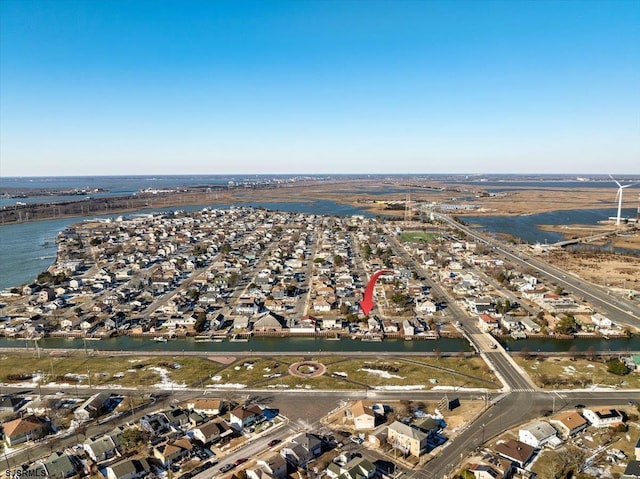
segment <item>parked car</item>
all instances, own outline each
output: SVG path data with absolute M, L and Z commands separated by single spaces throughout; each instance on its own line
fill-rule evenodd
M 272 447 L 282 442 L 281 439 L 274 439 L 270 441 L 269 440 L 268 446 L 271 447 Z
M 248 458 L 244 457 L 246 458 L 241 458 L 237 459 L 234 463 L 235 466 L 238 466 L 248 461 Z
M 353 442 L 357 444 L 362 444 L 364 441 L 364 439 L 358 436 L 351 436 L 350 439 Z
M 235 467 L 236 467 L 236 464 L 224 464 L 219 470 L 219 472 L 224 473 L 229 471 Z

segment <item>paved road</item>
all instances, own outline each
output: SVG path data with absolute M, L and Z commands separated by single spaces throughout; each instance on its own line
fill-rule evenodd
M 630 301 L 619 297 L 611 296 L 606 289 L 578 278 L 555 266 L 548 263 L 538 256 L 534 256 L 498 241 L 473 229 L 460 224 L 445 215 L 438 214 L 436 217 L 447 224 L 486 245 L 493 247 L 495 252 L 500 254 L 524 268 L 529 267 L 534 269 L 539 273 L 578 297 L 583 298 L 591 304 L 596 307 L 617 323 L 628 325 L 640 329 L 640 305 L 636 302 Z

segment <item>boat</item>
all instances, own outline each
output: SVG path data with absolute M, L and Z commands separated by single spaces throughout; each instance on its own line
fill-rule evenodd
M 335 337 L 327 337 L 326 340 L 333 341 L 340 341 L 341 339 L 342 338 L 338 335 L 333 336 Z
M 159 336 L 158 337 L 154 337 L 153 340 L 157 342 L 166 342 L 168 341 L 167 338 Z
M 83 340 L 94 341 L 98 341 L 102 339 L 101 337 L 86 337 L 82 339 L 85 339 Z

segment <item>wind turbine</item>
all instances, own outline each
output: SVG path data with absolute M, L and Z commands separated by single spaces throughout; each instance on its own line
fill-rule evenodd
M 632 184 L 622 185 L 609 174 L 610 178 L 619 186 L 616 196 L 618 199 L 618 208 L 616 221 L 616 225 L 620 225 L 621 217 L 622 197 L 623 189 L 634 185 Z

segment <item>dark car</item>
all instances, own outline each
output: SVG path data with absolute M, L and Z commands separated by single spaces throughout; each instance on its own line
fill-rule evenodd
M 224 473 L 229 471 L 235 467 L 236 467 L 236 464 L 224 464 L 219 470 L 219 472 Z
M 281 441 L 281 439 L 274 439 L 270 441 L 269 440 L 268 446 L 271 447 L 272 447 L 280 443 Z
M 234 463 L 235 466 L 238 466 L 248 461 L 248 458 L 238 458 Z

